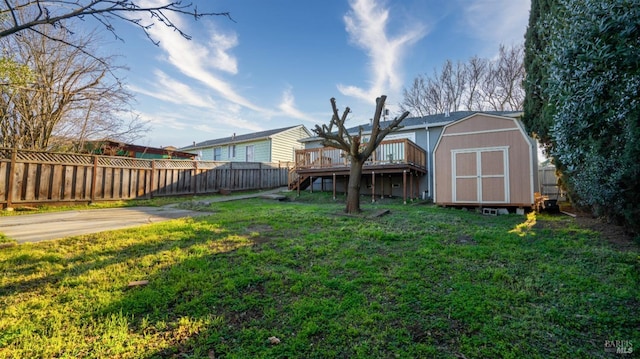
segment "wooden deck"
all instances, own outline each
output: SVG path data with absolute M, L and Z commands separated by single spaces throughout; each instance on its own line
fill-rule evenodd
M 371 176 L 375 184 L 375 175 L 385 174 L 403 176 L 404 193 L 408 195 L 406 182 L 411 181 L 411 189 L 413 193 L 413 177 L 422 176 L 427 173 L 426 164 L 426 151 L 407 139 L 396 139 L 382 142 L 363 167 L 363 176 Z M 329 147 L 296 150 L 294 167 L 289 172 L 289 189 L 294 190 L 303 190 L 309 186 L 315 178 L 332 178 L 335 193 L 336 176 L 348 177 L 350 172 L 350 162 L 345 152 L 341 150 Z

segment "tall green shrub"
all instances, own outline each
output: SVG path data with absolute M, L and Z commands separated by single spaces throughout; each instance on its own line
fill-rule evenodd
M 550 60 L 546 50 L 549 44 L 556 11 L 558 0 L 532 0 L 528 26 L 525 35 L 524 64 L 526 75 L 523 85 L 525 92 L 525 98 L 523 104 L 524 114 L 523 121 L 529 133 L 533 133 L 544 147 L 546 152 L 550 152 L 552 146 L 551 127 L 553 123 L 552 114 L 545 110 L 547 103 L 547 97 L 544 92 L 548 84 Z
M 624 222 L 636 231 L 640 230 L 640 184 L 640 0 L 560 0 L 559 10 L 551 27 L 553 31 L 547 52 L 549 60 L 549 78 L 545 93 L 548 98 L 547 111 L 553 115 L 550 131 L 554 143 L 552 154 L 563 174 L 564 179 L 575 203 L 591 208 L 598 215 L 604 215 L 614 220 Z

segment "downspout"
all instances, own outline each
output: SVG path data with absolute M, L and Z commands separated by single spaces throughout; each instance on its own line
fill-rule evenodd
M 430 188 L 430 182 L 431 184 L 430 177 L 432 176 L 432 172 L 430 164 L 430 137 L 429 126 L 427 123 L 425 129 L 426 129 L 427 141 L 427 150 L 426 148 L 427 154 L 426 152 L 427 170 L 427 193 L 427 198 L 430 197 L 431 193 Z

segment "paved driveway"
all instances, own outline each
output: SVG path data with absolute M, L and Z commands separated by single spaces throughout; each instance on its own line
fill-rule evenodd
M 184 217 L 202 215 L 208 213 L 165 207 L 131 207 L 129 208 L 118 208 L 70 211 L 13 216 L 9 217 L 0 217 L 0 232 L 19 243 L 34 242 L 105 231 L 132 227 Z
M 34 242 L 62 238 L 72 236 L 126 228 L 178 218 L 212 214 L 207 212 L 200 212 L 176 208 L 172 205 L 160 207 L 136 207 L 101 209 L 67 211 L 61 212 L 45 213 L 0 217 L 0 232 L 19 243 Z M 216 197 L 197 202 L 201 204 L 244 199 L 255 197 L 274 198 L 275 193 L 282 192 L 283 188 L 248 194 L 242 194 Z

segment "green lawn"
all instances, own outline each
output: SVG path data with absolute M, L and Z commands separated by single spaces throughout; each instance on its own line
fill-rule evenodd
M 623 340 L 640 352 L 640 258 L 638 249 L 622 251 L 600 238 L 598 233 L 579 228 L 570 216 L 484 216 L 471 212 L 395 202 L 363 205 L 364 215 L 359 217 L 342 215 L 343 203 L 335 203 L 324 194 L 305 194 L 289 203 L 258 199 L 212 204 L 210 216 L 166 222 L 132 229 L 0 249 L 0 358 L 81 357 L 112 358 L 477 358 L 578 358 L 621 357 L 606 351 L 605 341 Z M 127 287 L 130 281 L 149 280 L 147 286 Z M 382 217 L 370 217 L 382 208 L 392 212 Z M 270 343 L 270 336 L 279 339 L 279 344 Z

